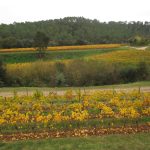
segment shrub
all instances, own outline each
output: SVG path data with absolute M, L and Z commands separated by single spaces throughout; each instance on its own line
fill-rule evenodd
M 7 65 L 7 80 L 9 84 L 9 86 L 52 86 L 50 87 L 59 86 L 83 86 L 104 85 L 112 84 L 125 83 L 139 81 L 148 80 L 150 77 L 150 69 L 146 63 L 142 62 L 136 65 L 116 63 L 106 62 L 102 62 L 90 60 L 91 61 L 79 60 L 72 60 L 74 61 L 56 62 L 46 62 L 42 61 L 31 63 L 19 64 L 15 64 Z
M 2 61 L 0 61 L 0 87 L 4 86 L 4 84 L 6 81 L 6 68 Z

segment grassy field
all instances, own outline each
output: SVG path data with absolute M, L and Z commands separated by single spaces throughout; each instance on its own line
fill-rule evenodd
M 150 134 L 148 133 L 137 133 L 139 134 L 123 135 L 110 135 L 99 137 L 95 137 L 75 138 L 66 138 L 52 139 L 38 140 L 34 141 L 34 140 L 23 141 L 3 143 L 1 141 L 0 145 L 0 149 L 3 150 L 149 150 L 150 148 Z
M 47 61 L 57 61 L 68 60 L 79 59 L 92 60 L 96 60 L 106 62 L 125 63 L 127 63 L 134 64 L 142 61 L 150 63 L 150 51 L 148 50 L 143 51 L 141 50 L 132 49 L 129 47 L 121 47 L 117 48 L 99 49 L 87 49 L 83 51 L 84 50 L 74 50 L 66 51 L 68 50 L 56 51 L 47 51 L 45 57 L 41 59 L 38 58 L 36 53 L 31 51 L 25 52 L 20 52 L 4 53 L 0 53 L 0 59 L 4 61 L 2 62 L 9 64 L 18 63 L 35 62 L 40 60 Z
M 41 59 L 45 61 L 51 60 L 53 61 L 58 60 L 75 59 L 84 58 L 82 57 L 90 56 L 98 54 L 106 53 L 108 52 L 120 50 L 124 50 L 129 49 L 125 47 L 121 47 L 119 48 L 102 49 L 89 49 L 82 51 L 84 50 L 76 50 L 66 51 L 68 50 L 60 51 L 47 51 L 46 54 L 45 58 Z M 30 62 L 34 62 L 38 60 L 39 60 L 36 53 L 34 52 L 13 52 L 11 53 L 0 53 L 0 58 L 6 63 L 19 63 Z

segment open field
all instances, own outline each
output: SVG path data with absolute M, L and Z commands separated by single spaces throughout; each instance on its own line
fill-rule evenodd
M 0 142 L 0 149 L 3 150 L 49 150 L 111 150 L 137 150 L 149 150 L 150 148 L 150 137 L 149 133 L 136 133 L 138 134 L 124 135 L 108 135 L 100 137 L 97 136 L 80 138 L 62 138 L 56 139 L 36 140 L 32 140 L 13 142 L 14 143 L 10 142 L 4 143 Z
M 0 53 L 0 57 L 3 61 L 5 63 L 10 63 L 8 64 L 17 63 L 23 63 L 39 61 L 58 61 L 69 60 L 80 59 L 93 60 L 109 62 L 133 63 L 140 62 L 140 61 L 149 62 L 150 52 L 147 50 L 144 51 L 138 50 L 128 46 L 120 46 L 122 47 L 111 48 L 103 49 L 105 48 L 93 49 L 85 49 L 84 51 L 80 49 L 81 50 L 77 50 L 73 49 L 69 51 L 65 50 L 59 51 L 53 51 L 51 52 L 47 51 L 45 57 L 44 57 L 40 59 L 38 58 L 36 53 L 28 51 L 29 52 L 19 52 L 5 53 Z
M 47 50 L 46 55 L 42 60 L 46 61 L 50 61 L 65 60 L 70 59 L 68 60 L 74 59 L 78 59 L 82 58 L 86 56 L 91 56 L 93 55 L 105 53 L 113 51 L 122 50 L 126 50 L 129 48 L 125 47 L 119 47 L 115 48 L 99 49 L 85 49 L 84 51 L 82 50 L 74 50 L 66 51 L 68 50 L 54 51 L 48 51 Z M 0 53 L 0 57 L 5 63 L 9 63 L 9 64 L 13 63 L 17 63 L 32 62 L 38 61 L 40 59 L 36 56 L 38 55 L 34 52 L 26 51 L 28 52 L 14 52 L 8 53 L 6 52 Z
M 106 62 L 133 63 L 131 64 L 136 63 L 141 61 L 148 62 L 149 64 L 150 56 L 150 52 L 147 50 L 143 51 L 135 49 L 137 48 L 133 49 L 132 47 L 125 46 L 121 46 L 123 47 L 109 48 L 105 49 L 101 48 L 97 49 L 92 49 L 78 50 L 73 49 L 69 51 L 66 50 L 56 51 L 49 52 L 49 51 L 46 52 L 46 56 L 40 60 L 47 61 L 54 61 L 52 62 L 59 61 L 70 60 L 79 59 L 94 60 Z M 25 52 L 14 52 L 10 53 L 4 52 L 5 53 L 0 53 L 0 57 L 3 61 L 4 63 L 8 63 L 10 64 L 15 63 L 19 63 L 34 62 L 39 61 L 39 59 L 36 53 L 31 51 L 32 52 L 29 51 Z

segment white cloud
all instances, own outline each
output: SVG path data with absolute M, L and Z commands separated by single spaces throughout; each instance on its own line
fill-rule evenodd
M 61 18 L 69 16 L 81 16 L 92 19 L 97 19 L 101 21 L 111 21 L 109 20 L 118 21 L 138 21 L 136 20 L 143 21 L 150 21 L 150 11 L 149 7 L 150 5 L 150 1 L 148 0 L 1 0 L 0 5 L 0 23 L 9 23 L 27 21 L 34 21 L 50 19 Z

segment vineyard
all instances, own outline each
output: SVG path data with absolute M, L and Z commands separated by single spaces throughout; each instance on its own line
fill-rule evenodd
M 150 150 L 150 22 L 148 17 L 149 9 L 148 0 L 134 2 L 114 0 L 110 1 L 99 0 L 91 1 L 78 1 L 61 0 L 49 1 L 19 0 L 7 1 L 2 0 L 0 7 L 1 20 L 0 21 L 0 150 Z
M 18 96 L 15 91 L 13 97 L 0 97 L 0 134 L 0 139 L 4 141 L 11 140 L 38 138 L 51 137 L 78 136 L 99 135 L 113 133 L 125 133 L 123 134 L 139 132 L 142 131 L 147 133 L 150 129 L 150 93 L 142 92 L 141 93 L 140 89 L 137 91 L 128 92 L 104 91 L 98 91 L 92 92 L 76 90 L 76 91 L 69 90 L 64 93 L 60 95 L 55 92 L 50 92 L 48 96 L 44 96 L 42 92 L 37 91 L 31 96 Z
M 50 51 L 55 51 L 70 50 L 80 50 L 95 49 L 102 49 L 117 48 L 122 46 L 124 45 L 118 44 L 99 44 L 95 45 L 89 45 L 73 46 L 60 46 L 48 47 L 47 50 Z M 34 48 L 12 48 L 10 49 L 0 49 L 0 52 L 6 53 L 4 52 L 25 52 L 32 51 L 36 51 L 36 49 Z
M 113 51 L 108 53 L 100 54 L 99 56 L 99 54 L 91 56 L 87 56 L 89 57 L 85 58 L 89 60 L 90 59 L 108 62 L 113 62 L 118 63 L 116 62 L 122 63 L 135 64 L 141 61 L 141 62 L 145 62 L 150 63 L 150 51 L 146 50 L 148 51 L 144 50 L 146 51 L 142 50 L 144 51 L 140 50 L 131 49 L 129 50 L 123 50 Z
M 103 44 L 98 45 L 68 46 L 48 47 L 44 57 L 40 60 L 37 56 L 36 49 L 32 48 L 6 49 L 0 49 L 0 56 L 4 63 L 2 67 L 3 72 L 2 81 L 0 81 L 0 86 L 7 87 L 11 92 L 10 96 L 2 92 L 0 98 L 0 141 L 4 142 L 26 140 L 54 138 L 59 138 L 76 137 L 80 138 L 90 136 L 98 136 L 113 135 L 112 139 L 114 139 L 118 134 L 123 137 L 128 136 L 132 133 L 136 135 L 136 138 L 146 136 L 150 131 L 150 95 L 149 90 L 133 90 L 132 85 L 130 89 L 121 91 L 121 87 L 113 91 L 114 84 L 135 83 L 133 82 L 145 81 L 144 84 L 138 85 L 136 87 L 143 86 L 147 83 L 149 87 L 150 71 L 149 65 L 150 63 L 150 54 L 149 50 L 139 50 L 119 44 Z M 104 85 L 109 85 L 112 87 L 106 90 L 106 92 L 102 86 L 102 90 L 95 89 Z M 61 87 L 66 90 L 60 92 L 52 88 L 55 87 Z M 21 89 L 21 87 L 25 90 L 21 94 L 17 93 L 15 89 Z M 94 90 L 89 90 L 87 86 L 92 86 Z M 32 92 L 27 90 L 28 87 L 33 88 Z M 0 89 L 3 91 L 4 87 Z M 47 91 L 44 90 L 46 87 Z

